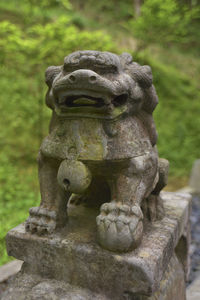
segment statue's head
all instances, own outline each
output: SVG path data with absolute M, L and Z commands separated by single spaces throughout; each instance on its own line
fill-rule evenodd
M 63 66 L 56 67 L 54 66 L 48 68 L 46 72 L 46 82 L 49 88 L 47 95 L 47 105 L 53 109 L 59 115 L 67 117 L 87 117 L 105 119 L 113 119 L 121 115 L 137 114 L 141 109 L 151 114 L 157 103 L 157 97 L 152 85 L 152 74 L 149 66 L 141 66 L 133 61 L 131 54 L 125 53 L 119 56 L 110 52 L 88 51 L 77 51 L 65 57 Z

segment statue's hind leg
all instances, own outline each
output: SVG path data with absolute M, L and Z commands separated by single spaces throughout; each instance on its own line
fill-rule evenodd
M 59 185 L 57 179 L 57 175 L 60 163 L 59 161 L 49 158 L 45 157 L 40 153 L 38 158 L 39 168 L 39 177 L 41 197 L 41 202 L 39 207 L 34 207 L 30 209 L 30 215 L 25 224 L 26 230 L 35 233 L 41 234 L 48 233 L 52 233 L 56 228 L 64 226 L 67 220 L 67 203 L 71 193 L 67 191 Z
M 151 193 L 143 202 L 142 207 L 145 217 L 151 221 L 152 222 L 163 218 L 164 214 L 164 208 L 162 198 L 160 195 L 161 190 L 167 185 L 168 177 L 169 164 L 168 160 L 159 157 L 158 164 L 159 179 L 154 189 Z
M 120 252 L 128 251 L 138 246 L 141 240 L 143 231 L 143 214 L 141 208 L 141 203 L 151 192 L 154 188 L 158 180 L 157 165 L 157 157 L 152 155 L 153 156 L 146 155 L 131 160 L 128 168 L 122 170 L 120 174 L 116 174 L 110 181 L 112 198 L 110 203 L 104 203 L 101 207 L 101 214 L 97 217 L 98 233 L 99 243 L 105 248 L 114 251 L 122 251 Z

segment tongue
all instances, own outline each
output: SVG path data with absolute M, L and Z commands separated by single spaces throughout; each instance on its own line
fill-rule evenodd
M 89 99 L 85 98 L 80 98 L 73 101 L 74 104 L 85 105 L 95 105 L 96 103 L 96 101 L 94 100 Z

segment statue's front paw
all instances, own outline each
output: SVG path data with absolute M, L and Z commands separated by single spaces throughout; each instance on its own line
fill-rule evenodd
M 101 206 L 101 213 L 97 218 L 98 236 L 99 242 L 102 247 L 112 251 L 116 251 L 123 252 L 129 251 L 137 247 L 141 241 L 143 230 L 143 224 L 142 220 L 143 216 L 142 212 L 139 206 L 135 205 L 131 206 L 114 203 L 106 203 Z
M 48 234 L 50 234 L 54 232 L 57 226 L 57 215 L 55 211 L 40 207 L 31 207 L 29 211 L 30 215 L 28 219 L 26 220 L 25 224 L 25 228 L 27 232 L 35 233 L 39 235 Z

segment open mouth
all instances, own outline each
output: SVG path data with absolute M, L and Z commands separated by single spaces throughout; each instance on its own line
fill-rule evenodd
M 112 105 L 115 107 L 123 106 L 127 102 L 128 96 L 127 94 L 123 94 L 116 96 L 112 97 L 109 99 L 98 97 L 97 97 L 86 95 L 82 94 L 84 95 L 75 95 L 69 96 L 69 95 L 61 99 L 63 100 L 58 104 L 63 107 L 88 107 L 100 108 Z
M 105 105 L 105 103 L 103 99 L 85 95 L 80 95 L 78 96 L 70 96 L 66 97 L 66 98 L 63 104 L 66 106 L 71 107 L 86 107 L 90 106 L 95 107 L 101 107 Z

